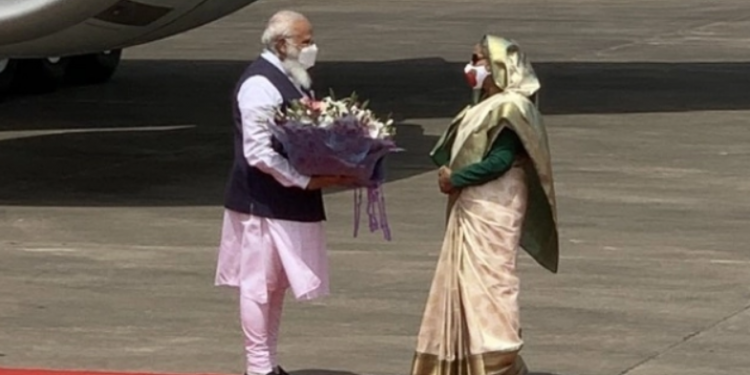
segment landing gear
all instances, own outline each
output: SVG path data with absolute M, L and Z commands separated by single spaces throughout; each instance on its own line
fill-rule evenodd
M 66 73 L 66 69 L 69 62 L 69 58 L 53 57 L 52 58 L 19 60 L 18 77 L 16 81 L 21 92 L 40 93 L 50 92 L 56 90 L 64 81 Z
M 67 73 L 70 81 L 75 84 L 96 84 L 108 81 L 114 74 L 121 60 L 121 50 L 113 50 L 94 54 L 72 57 Z
M 51 57 L 39 59 L 6 59 L 0 58 L 0 97 L 12 90 L 20 93 L 33 94 L 52 92 L 64 84 L 82 85 L 105 83 L 113 76 L 120 62 L 122 51 L 118 49 L 94 54 L 66 57 Z
M 13 84 L 14 79 L 16 74 L 17 60 L 5 59 L 0 58 L 0 98 L 9 92 Z

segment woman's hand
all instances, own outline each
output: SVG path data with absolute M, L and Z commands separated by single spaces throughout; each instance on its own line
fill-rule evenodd
M 452 172 L 450 168 L 444 166 L 439 169 L 438 174 L 438 181 L 439 187 L 441 192 L 445 194 L 450 194 L 455 190 L 451 183 L 451 174 Z

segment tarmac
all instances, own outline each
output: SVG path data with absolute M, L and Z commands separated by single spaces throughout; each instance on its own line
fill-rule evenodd
M 750 3 L 743 0 L 671 0 L 447 1 L 260 1 L 227 18 L 179 36 L 127 50 L 124 63 L 112 82 L 103 86 L 69 87 L 47 95 L 17 95 L 0 104 L 0 367 L 240 374 L 243 370 L 242 342 L 233 292 L 212 286 L 224 188 L 231 159 L 230 91 L 244 66 L 257 56 L 264 21 L 279 8 L 302 10 L 313 21 L 321 59 L 314 72 L 318 92 L 359 93 L 379 112 L 392 112 L 399 121 L 398 143 L 407 150 L 389 158 L 386 199 L 394 240 L 387 243 L 378 232 L 352 236 L 352 191 L 333 191 L 326 195 L 333 295 L 310 303 L 287 302 L 279 351 L 283 366 L 295 375 L 392 375 L 408 373 L 426 297 L 442 239 L 445 203 L 427 154 L 448 121 L 470 98 L 460 73 L 474 44 L 486 32 L 514 38 L 526 50 L 542 81 L 541 107 L 548 128 L 559 204 L 561 272 L 552 275 L 523 254 L 520 261 L 524 358 L 535 375 L 750 375 L 750 226 L 750 145 L 750 45 Z

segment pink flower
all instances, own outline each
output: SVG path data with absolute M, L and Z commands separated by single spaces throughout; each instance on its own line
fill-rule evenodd
M 326 108 L 326 106 L 324 102 L 311 100 L 308 98 L 304 98 L 300 100 L 301 103 L 314 112 L 319 112 L 317 113 L 323 112 Z

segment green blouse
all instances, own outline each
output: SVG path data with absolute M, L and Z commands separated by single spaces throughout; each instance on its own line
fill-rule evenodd
M 500 177 L 511 168 L 518 152 L 523 149 L 522 144 L 516 133 L 507 128 L 502 130 L 492 145 L 490 150 L 483 160 L 452 172 L 451 177 L 451 184 L 456 188 L 462 188 L 476 185 L 480 185 L 496 179 Z

